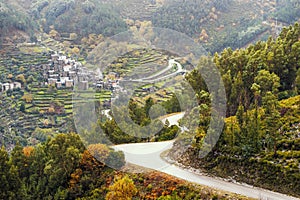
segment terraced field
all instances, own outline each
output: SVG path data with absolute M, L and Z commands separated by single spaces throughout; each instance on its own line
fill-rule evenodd
M 24 78 L 22 88 L 0 94 L 1 106 L 0 119 L 2 123 L 0 126 L 0 135 L 1 143 L 6 145 L 8 149 L 13 147 L 16 140 L 25 145 L 33 145 L 45 140 L 54 133 L 63 132 L 76 132 L 73 117 L 73 105 L 80 103 L 89 101 L 94 102 L 100 102 L 100 105 L 105 105 L 112 96 L 112 91 L 96 91 L 92 88 L 86 91 L 74 91 L 71 89 L 58 89 L 43 84 L 44 82 L 42 66 L 49 64 L 50 54 L 45 52 L 26 53 L 15 50 L 11 54 L 1 56 L 0 63 L 0 82 L 8 82 L 19 81 L 18 76 L 23 74 Z M 125 57 L 118 59 L 118 61 L 112 64 L 104 74 L 111 72 L 109 71 L 118 72 L 122 77 L 141 76 L 146 76 L 153 75 L 153 71 L 158 71 L 162 68 L 168 66 L 168 60 L 173 57 L 166 52 L 151 50 L 141 50 L 138 52 L 132 52 Z M 137 89 L 136 101 L 142 104 L 146 98 L 151 97 L 158 101 L 164 101 L 168 99 L 172 96 L 172 92 L 164 88 L 166 81 L 158 83 L 145 85 Z M 175 88 L 180 86 L 173 86 Z
M 0 135 L 1 145 L 5 144 L 8 149 L 11 149 L 17 140 L 24 145 L 30 145 L 38 143 L 42 138 L 46 140 L 46 137 L 41 137 L 40 132 L 51 130 L 51 132 L 68 132 L 75 131 L 73 120 L 73 103 L 79 101 L 83 101 L 87 100 L 103 102 L 111 98 L 111 91 L 96 92 L 92 90 L 80 92 L 81 98 L 79 99 L 73 98 L 73 91 L 65 89 L 59 90 L 53 87 L 43 86 L 42 65 L 49 63 L 50 53 L 36 53 L 32 54 L 24 53 L 16 50 L 11 53 L 1 56 L 0 63 L 0 82 L 4 83 L 7 82 L 19 81 L 17 77 L 21 74 L 25 77 L 22 84 L 22 88 L 0 93 L 0 101 L 1 105 L 0 120 L 2 122 L 0 126 Z M 31 75 L 34 80 L 28 80 Z
M 167 52 L 154 50 L 140 50 L 138 51 L 131 52 L 125 56 L 119 59 L 109 67 L 107 69 L 106 74 L 110 71 L 119 72 L 117 73 L 121 74 L 122 79 L 128 80 L 133 79 L 131 80 L 148 77 L 161 70 L 167 67 L 169 59 L 176 57 L 175 55 L 171 55 Z M 143 105 L 146 99 L 150 97 L 160 102 L 169 99 L 172 95 L 172 91 L 181 86 L 179 85 L 168 84 L 168 81 L 165 80 L 154 84 L 147 84 L 138 86 L 135 91 L 135 95 L 134 100 L 140 104 Z M 173 86 L 170 88 L 166 87 L 168 86 Z M 181 79 L 180 77 L 177 78 Z
M 124 1 L 116 0 L 109 0 L 111 1 L 106 0 L 102 0 L 102 2 L 105 2 L 113 5 L 119 8 L 121 16 L 126 19 L 127 18 L 137 20 L 151 20 L 151 18 L 153 14 L 157 9 L 158 8 L 163 5 L 163 1 L 149 0 L 128 0 Z

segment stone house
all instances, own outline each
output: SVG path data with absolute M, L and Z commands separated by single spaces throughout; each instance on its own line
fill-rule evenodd
M 21 86 L 23 85 L 19 82 L 15 82 L 11 83 L 0 83 L 0 92 L 4 92 L 6 91 L 15 89 L 23 87 Z
M 48 81 L 48 85 L 55 85 L 57 81 L 57 79 L 51 78 L 49 78 Z
M 74 81 L 72 80 L 66 80 L 65 84 L 66 88 L 72 88 L 74 84 Z
M 56 88 L 59 88 L 57 89 L 62 88 L 62 82 L 61 81 L 57 81 L 56 84 Z

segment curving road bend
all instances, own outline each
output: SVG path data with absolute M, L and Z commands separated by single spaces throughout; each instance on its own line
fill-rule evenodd
M 159 72 L 154 74 L 154 75 L 147 77 L 146 77 L 139 79 L 131 80 L 130 78 L 130 82 L 148 83 L 153 83 L 168 79 L 168 78 L 173 77 L 179 74 L 180 73 L 187 72 L 182 66 L 179 62 L 175 61 L 175 59 L 170 59 L 168 63 L 168 66 L 164 69 Z M 174 67 L 175 64 L 177 66 L 177 70 L 175 72 L 168 74 L 164 76 L 160 76 Z M 129 81 L 127 80 L 121 80 L 124 81 Z
M 274 192 L 260 188 L 255 187 L 245 184 L 235 183 L 224 180 L 220 178 L 205 176 L 207 175 L 198 174 L 192 171 L 185 169 L 179 167 L 168 163 L 161 158 L 161 153 L 171 148 L 174 141 L 167 141 L 165 142 L 143 143 L 117 145 L 113 147 L 115 150 L 119 150 L 124 152 L 126 161 L 133 164 L 163 172 L 185 180 L 191 182 L 199 184 L 208 186 L 213 188 L 243 195 L 249 197 L 264 200 L 300 200 L 297 198 Z M 177 121 L 183 117 L 184 113 L 180 113 L 166 118 L 170 123 L 170 125 L 177 124 Z

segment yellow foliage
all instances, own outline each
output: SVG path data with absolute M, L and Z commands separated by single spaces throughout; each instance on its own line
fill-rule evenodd
M 74 47 L 72 50 L 72 53 L 75 54 L 79 54 L 80 51 L 78 47 Z
M 49 125 L 49 120 L 47 119 L 46 118 L 43 122 L 43 123 L 45 126 Z
M 27 82 L 26 81 L 24 74 L 21 74 L 17 76 L 16 79 L 22 82 L 23 83 Z
M 69 36 L 71 40 L 76 40 L 78 37 L 79 36 L 75 33 L 70 33 L 70 36 Z
M 59 36 L 57 35 L 59 35 L 57 31 L 53 29 L 53 30 L 50 31 L 49 34 L 51 38 L 55 38 Z
M 115 179 L 115 183 L 109 187 L 109 191 L 107 194 L 105 199 L 108 200 L 131 200 L 133 196 L 135 196 L 137 193 L 138 192 L 132 179 L 130 179 L 127 175 L 122 178 L 118 177 Z
M 48 110 L 49 113 L 54 113 L 55 111 L 56 110 L 52 107 L 49 107 Z
M 25 95 L 21 98 L 27 103 L 31 103 L 33 100 L 33 95 L 31 94 L 23 94 Z
M 11 79 L 13 78 L 13 75 L 12 74 L 8 74 L 8 77 L 6 78 Z
M 30 146 L 26 147 L 24 147 L 23 150 L 24 155 L 27 157 L 29 157 L 33 151 L 34 149 L 34 147 Z

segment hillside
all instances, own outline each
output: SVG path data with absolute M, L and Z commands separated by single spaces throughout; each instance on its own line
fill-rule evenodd
M 126 26 L 118 14 L 118 10 L 114 9 L 110 6 L 96 1 L 87 1 L 83 2 L 78 0 L 60 1 L 54 0 L 56 1 L 38 1 L 32 5 L 30 10 L 36 20 L 41 19 L 41 23 L 44 31 L 49 32 L 53 29 L 57 30 L 60 33 L 75 33 L 80 36 L 86 36 L 89 34 L 102 34 L 106 36 L 111 35 L 117 34 L 118 32 L 126 30 Z
M 1 0 L 1 31 L 1 38 L 5 40 L 4 36 L 8 36 L 11 40 L 14 34 L 18 36 L 18 39 L 22 38 L 21 31 L 26 37 L 28 34 L 28 41 L 36 41 L 35 37 L 37 37 L 44 32 L 58 39 L 61 37 L 69 37 L 70 33 L 74 33 L 81 38 L 90 34 L 101 34 L 105 36 L 110 36 L 126 30 L 126 25 L 118 13 L 118 9 L 113 8 L 110 4 L 100 3 L 96 0 L 83 2 L 78 0 L 72 0 L 68 1 L 60 0 L 61 1 L 53 0 L 37 0 L 35 1 L 19 0 L 10 1 L 6 0 Z
M 9 20 L 13 27 L 17 29 L 21 29 L 30 36 L 35 31 L 50 33 L 54 38 L 63 42 L 72 33 L 76 33 L 77 37 L 76 43 L 79 43 L 81 39 L 91 34 L 110 36 L 127 30 L 128 27 L 133 26 L 139 27 L 142 21 L 151 21 L 153 26 L 173 29 L 177 31 L 185 33 L 197 41 L 202 45 L 210 52 L 219 52 L 226 47 L 230 47 L 234 49 L 246 46 L 258 40 L 266 40 L 269 35 L 276 36 L 282 26 L 292 24 L 300 18 L 299 13 L 300 7 L 296 0 L 283 1 L 267 0 L 262 2 L 251 0 L 242 1 L 236 0 L 209 1 L 205 0 L 184 1 L 180 0 L 172 1 L 147 0 L 141 1 L 134 0 L 122 1 L 115 0 L 111 1 L 103 0 L 99 1 L 93 0 L 86 1 L 72 0 L 65 1 L 61 0 L 36 0 L 32 1 L 24 0 L 13 0 L 15 1 L 2 0 L 5 4 L 7 12 L 7 16 L 18 13 L 16 17 L 22 18 L 21 24 L 14 19 Z M 0 31 L 4 33 L 8 31 L 16 32 L 7 25 L 5 30 Z M 34 30 L 30 24 L 34 24 L 36 28 Z M 277 26 L 276 19 L 278 20 Z
M 281 8 L 281 4 L 276 4 L 276 2 L 271 0 L 267 1 L 263 4 L 259 1 L 253 1 L 249 0 L 245 1 L 232 0 L 212 1 L 196 0 L 198 1 L 168 1 L 164 6 L 159 8 L 153 15 L 152 19 L 154 26 L 170 28 L 185 33 L 201 43 L 208 51 L 213 52 L 220 51 L 226 47 L 237 48 L 242 47 L 258 39 L 266 39 L 268 35 L 274 34 L 275 24 L 272 24 L 271 19 L 275 16 L 274 12 L 276 11 L 276 16 L 283 12 L 278 8 Z M 287 2 L 283 3 L 293 12 L 290 12 L 290 20 L 286 24 L 294 23 L 299 18 L 296 13 L 300 6 L 293 7 Z
M 280 111 L 285 113 L 280 116 L 276 122 L 269 122 L 270 115 L 263 114 L 266 110 L 259 110 L 258 117 L 259 115 L 258 125 L 255 125 L 254 110 L 243 113 L 243 123 L 247 123 L 248 120 L 249 125 L 241 125 L 239 121 L 242 120 L 237 116 L 231 117 L 226 119 L 226 128 L 218 143 L 218 146 L 207 156 L 201 159 L 197 157 L 198 153 L 197 148 L 191 148 L 179 156 L 175 153 L 181 149 L 180 141 L 174 145 L 173 152 L 168 155 L 183 165 L 183 166 L 196 168 L 219 177 L 227 178 L 235 181 L 247 183 L 254 186 L 261 187 L 299 197 L 300 196 L 299 189 L 300 177 L 299 173 L 300 147 L 300 131 L 299 133 L 300 117 L 299 109 L 300 101 L 300 96 L 296 96 L 280 102 Z M 277 123 L 281 124 L 278 132 L 265 132 L 271 129 L 268 123 L 272 123 L 272 127 Z M 253 130 L 259 126 L 256 132 Z
M 172 163 L 222 178 L 226 181 L 241 182 L 259 187 L 255 191 L 266 189 L 300 197 L 300 24 L 300 7 L 299 0 L 84 0 L 0 0 L 0 147 L 0 199 L 74 199 L 81 200 L 96 199 L 119 200 L 127 199 L 190 200 L 198 199 L 217 200 L 245 200 L 249 198 L 201 186 L 197 186 L 159 172 L 140 169 L 143 173 L 125 173 L 120 169 L 131 170 L 137 166 L 125 165 L 124 153 L 106 145 L 137 143 L 146 149 L 144 142 L 175 141 L 173 148 L 163 154 Z M 167 28 L 184 33 L 201 45 L 209 52 L 207 56 L 197 57 L 198 65 L 193 68 L 187 59 L 195 56 L 191 54 L 181 59 L 180 50 L 194 50 L 176 40 L 177 46 L 168 45 L 169 34 L 160 40 L 161 32 L 151 29 L 149 34 L 145 30 L 152 26 Z M 224 83 L 226 102 L 218 98 L 223 88 L 210 91 L 204 80 L 212 80 L 210 75 L 214 74 L 213 65 L 220 74 L 221 78 L 210 82 Z M 121 34 L 114 40 L 112 36 L 130 29 L 136 33 L 145 39 L 134 44 Z M 183 116 L 178 125 L 170 125 L 171 120 L 160 121 L 167 115 L 172 116 L 178 112 Z M 148 46 L 149 40 L 173 48 L 174 52 Z M 198 72 L 210 66 L 206 77 Z M 224 118 L 211 119 L 212 114 L 222 115 L 224 110 Z M 202 153 L 211 147 L 211 152 L 203 158 Z M 127 88 L 122 83 L 133 83 L 132 88 Z M 144 156 L 145 160 L 155 163 L 154 159 Z M 123 96 L 130 96 L 127 100 L 123 103 Z M 214 99 L 218 107 L 212 109 Z M 215 125 L 223 124 L 220 131 Z M 118 38 L 127 40 L 120 44 Z
M 300 138 L 299 130 L 300 120 L 300 81 L 299 55 L 300 43 L 300 25 L 296 24 L 284 29 L 276 40 L 269 38 L 267 42 L 259 42 L 244 49 L 232 50 L 227 48 L 219 54 L 215 54 L 214 61 L 222 74 L 227 96 L 227 117 L 225 121 L 225 127 L 214 149 L 204 158 L 198 157 L 204 148 L 211 144 L 206 135 L 209 126 L 210 118 L 209 111 L 203 109 L 210 105 L 210 100 L 199 97 L 199 104 L 201 123 L 198 128 L 190 132 L 195 133 L 192 138 L 193 142 L 192 147 L 182 154 L 178 153 L 185 138 L 179 139 L 169 156 L 184 165 L 199 168 L 213 174 L 253 185 L 300 197 L 300 174 L 299 170 L 300 156 L 299 152 L 300 148 L 299 144 Z M 191 83 L 202 82 L 200 77 L 193 73 L 187 77 Z M 193 119 L 186 118 L 182 123 L 187 126 Z M 198 87 L 199 96 L 203 93 L 203 87 Z M 206 62 L 200 62 L 199 66 L 204 65 Z
M 11 43 L 15 42 L 15 43 L 23 41 L 30 41 L 30 39 L 33 39 L 35 28 L 35 22 L 25 13 L 6 3 L 5 0 L 1 0 L 0 3 L 0 45 L 3 44 Z M 12 40 L 15 35 L 14 41 L 12 41 Z
M 15 199 L 19 200 L 28 199 L 76 199 L 80 200 L 97 199 L 109 199 L 113 200 L 134 199 L 158 199 L 162 200 L 177 199 L 193 200 L 195 199 L 250 200 L 252 199 L 243 196 L 213 189 L 208 187 L 195 185 L 165 174 L 145 169 L 140 169 L 134 166 L 127 165 L 126 168 L 132 170 L 137 169 L 145 173 L 126 173 L 119 171 L 115 171 L 104 165 L 102 161 L 96 159 L 94 156 L 100 156 L 106 160 L 110 160 L 120 167 L 124 166 L 124 155 L 120 152 L 116 152 L 107 146 L 100 144 L 91 145 L 85 148 L 77 134 L 60 134 L 46 142 L 35 147 L 21 147 L 19 144 L 9 155 L 4 148 L 0 149 L 0 166 L 1 172 L 0 181 L 4 183 L 0 189 L 0 199 Z

